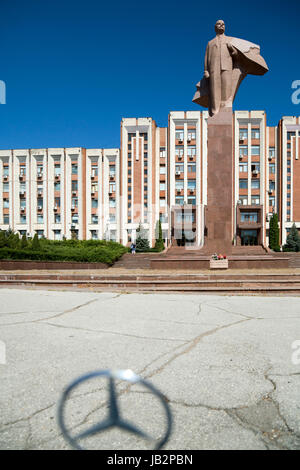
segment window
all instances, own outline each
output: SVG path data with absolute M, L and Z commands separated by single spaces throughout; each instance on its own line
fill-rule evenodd
M 25 209 L 26 207 L 26 200 L 24 199 L 20 199 L 20 209 Z
M 161 223 L 164 223 L 168 221 L 167 215 L 164 213 L 160 213 L 159 215 L 159 219 Z
M 260 164 L 258 163 L 252 163 L 251 166 L 251 171 L 254 172 L 254 171 L 259 173 L 260 171 Z
M 239 172 L 248 172 L 248 164 L 246 163 L 240 163 L 239 166 Z
M 54 240 L 61 240 L 61 230 L 54 230 Z
M 275 157 L 275 147 L 269 147 L 269 157 L 273 157 L 271 158 Z
M 251 132 L 251 138 L 254 139 L 260 139 L 260 129 L 256 128 L 257 129 L 252 129 Z
M 98 166 L 96 165 L 92 165 L 91 173 L 93 177 L 99 176 L 98 175 Z
M 92 199 L 92 208 L 98 208 L 98 200 L 96 199 Z
M 183 156 L 184 154 L 184 150 L 183 146 L 176 146 L 175 149 L 175 155 L 178 156 Z
M 182 180 L 179 180 L 175 181 L 175 189 L 178 190 L 183 190 L 184 188 L 184 181 Z
M 91 230 L 91 237 L 93 240 L 97 240 L 98 238 L 98 232 L 95 230 Z
M 188 163 L 188 173 L 195 173 L 196 171 L 196 163 Z
M 240 179 L 239 182 L 239 188 L 242 189 L 247 189 L 248 187 L 248 180 L 246 179 Z
M 269 166 L 269 173 L 271 174 L 275 174 L 275 165 L 274 163 L 270 163 Z
M 182 164 L 176 164 L 175 167 L 175 171 L 178 172 L 183 172 L 184 170 L 184 165 Z
M 3 183 L 3 192 L 9 192 L 9 183 Z
M 36 232 L 38 236 L 39 239 L 44 237 L 44 230 L 37 230 Z
M 42 165 L 38 165 L 37 168 L 37 175 L 38 177 L 43 175 L 43 167 Z
M 115 192 L 116 188 L 116 184 L 114 183 L 110 183 L 109 186 L 109 192 L 111 193 Z
M 244 128 L 243 128 L 239 130 L 239 138 L 240 140 L 244 140 L 248 139 L 248 129 Z
M 256 212 L 241 212 L 241 222 L 253 222 L 257 223 L 258 221 L 258 213 Z
M 188 140 L 195 140 L 196 138 L 196 130 L 188 130 L 188 135 L 187 133 Z
M 164 191 L 166 188 L 166 184 L 164 183 L 160 183 L 160 191 Z
M 71 220 L 72 222 L 72 224 L 77 224 L 79 219 L 78 216 L 78 214 L 72 214 Z
M 60 191 L 60 182 L 55 182 L 54 185 L 54 191 Z
M 98 184 L 92 184 L 91 187 L 91 192 L 93 193 L 98 191 Z
M 76 164 L 72 164 L 72 175 L 77 175 L 78 173 L 78 165 Z
M 276 197 L 272 196 L 270 197 L 269 198 L 269 206 L 274 207 L 275 205 L 275 198 Z
M 55 224 L 57 224 L 61 222 L 61 218 L 60 214 L 55 214 Z
M 252 196 L 251 201 L 251 205 L 259 205 L 260 203 L 260 197 L 258 196 Z
M 166 151 L 165 147 L 160 147 L 160 158 L 165 158 L 166 156 Z
M 60 197 L 55 197 L 55 207 L 58 208 L 60 207 Z
M 72 181 L 72 191 L 77 191 L 78 189 L 78 181 Z
M 190 156 L 195 156 L 196 154 L 196 147 L 194 146 L 188 146 L 187 151 L 187 155 Z
M 37 223 L 39 224 L 43 224 L 44 219 L 42 214 L 38 214 L 37 217 Z
M 20 224 L 26 224 L 26 215 L 20 215 Z
M 61 174 L 61 169 L 60 165 L 55 165 L 54 172 L 55 172 L 55 176 L 60 176 Z
M 259 189 L 260 187 L 260 180 L 254 179 L 252 179 L 251 182 L 251 188 L 254 189 Z
M 166 167 L 164 166 L 160 166 L 160 173 L 161 175 L 165 175 L 166 173 Z
M 165 207 L 166 205 L 166 200 L 161 198 L 160 201 L 160 207 Z
M 254 156 L 259 156 L 260 154 L 260 146 L 252 146 L 251 149 L 251 155 Z
M 116 207 L 116 200 L 114 199 L 110 199 L 109 202 L 109 207 Z
M 111 223 L 115 223 L 116 221 L 116 215 L 114 214 L 109 214 L 109 222 Z
M 73 208 L 77 208 L 78 206 L 78 198 L 72 198 L 72 206 Z
M 295 136 L 295 132 L 287 132 L 287 140 L 291 140 L 291 137 L 294 136 Z
M 9 199 L 4 199 L 3 202 L 3 208 L 9 208 Z
M 4 166 L 3 169 L 3 176 L 9 176 L 9 167 L 8 166 Z
M 192 205 L 196 205 L 196 198 L 194 196 L 190 197 L 192 196 L 188 196 L 187 201 L 188 204 Z
M 184 204 L 184 200 L 183 196 L 179 196 L 175 198 L 175 204 L 182 205 Z
M 4 216 L 3 214 L 3 221 L 4 225 L 8 225 L 9 223 L 9 215 L 5 214 Z
M 184 131 L 182 130 L 176 130 L 175 135 L 176 139 L 179 140 L 183 141 L 184 137 Z
M 116 172 L 116 168 L 115 165 L 110 165 L 109 168 L 109 176 L 111 177 L 115 177 Z
M 22 177 L 26 175 L 26 166 L 20 166 L 20 176 L 22 176 Z
M 25 193 L 26 189 L 26 183 L 24 182 L 23 181 L 20 185 L 20 189 L 21 193 L 23 190 Z
M 245 145 L 240 145 L 239 150 L 239 156 L 247 156 L 248 154 L 248 147 Z
M 37 205 L 38 207 L 42 207 L 43 209 L 43 198 L 38 198 L 37 201 Z
M 269 181 L 269 190 L 271 191 L 275 190 L 275 181 Z
M 240 195 L 239 198 L 240 204 L 243 205 L 247 205 L 248 203 L 248 197 L 244 195 Z
M 196 188 L 196 180 L 188 180 L 187 186 L 188 190 L 192 190 L 190 189 L 195 190 Z

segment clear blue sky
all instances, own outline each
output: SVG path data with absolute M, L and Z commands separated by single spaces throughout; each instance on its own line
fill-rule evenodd
M 220 18 L 225 19 L 227 35 L 243 38 L 258 44 L 270 70 L 264 77 L 248 76 L 242 84 L 234 105 L 234 109 L 266 109 L 269 125 L 276 125 L 282 115 L 300 115 L 300 107 L 291 103 L 291 82 L 300 78 L 299 30 L 300 12 L 300 0 L 279 0 L 252 2 L 229 0 L 184 1 L 154 0 L 147 2 L 139 1 L 63 0 L 0 0 L 1 25 L 0 30 L 0 79 L 7 83 L 7 105 L 0 105 L 0 149 L 83 146 L 88 148 L 118 147 L 120 140 L 120 121 L 122 117 L 153 117 L 159 126 L 166 126 L 169 110 L 203 110 L 191 102 L 196 82 L 203 76 L 203 63 L 206 44 L 214 35 L 214 22 Z

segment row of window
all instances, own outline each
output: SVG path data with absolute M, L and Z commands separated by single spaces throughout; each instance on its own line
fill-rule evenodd
M 248 139 L 248 129 L 246 128 L 243 128 L 239 129 L 239 138 L 240 140 L 244 140 Z M 252 128 L 254 129 L 251 129 L 251 138 L 254 139 L 260 139 L 260 129 L 256 128 Z
M 239 163 L 239 172 L 248 172 L 248 163 L 246 162 L 242 163 Z M 260 163 L 254 162 L 256 163 L 251 163 L 251 171 L 255 171 L 260 172 Z M 269 173 L 271 174 L 275 174 L 275 165 L 274 163 L 270 163 L 269 166 Z

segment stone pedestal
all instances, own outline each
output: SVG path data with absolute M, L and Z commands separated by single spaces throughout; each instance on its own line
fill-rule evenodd
M 208 195 L 205 216 L 206 237 L 205 238 L 205 252 L 230 254 L 232 250 L 232 241 L 233 235 L 232 231 L 233 215 L 233 137 L 232 108 L 223 108 L 216 116 L 208 118 L 208 158 L 207 179 Z

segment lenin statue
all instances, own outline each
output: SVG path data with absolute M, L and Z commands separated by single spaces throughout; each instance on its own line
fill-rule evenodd
M 241 39 L 225 36 L 225 24 L 223 20 L 218 20 L 215 25 L 216 37 L 209 42 L 206 49 L 204 71 L 204 75 L 202 79 L 196 86 L 197 90 L 192 101 L 202 106 L 208 108 L 211 116 L 215 115 L 224 107 L 231 107 L 240 84 L 247 74 L 260 75 L 265 74 L 268 70 L 267 64 L 260 54 L 260 46 Z

